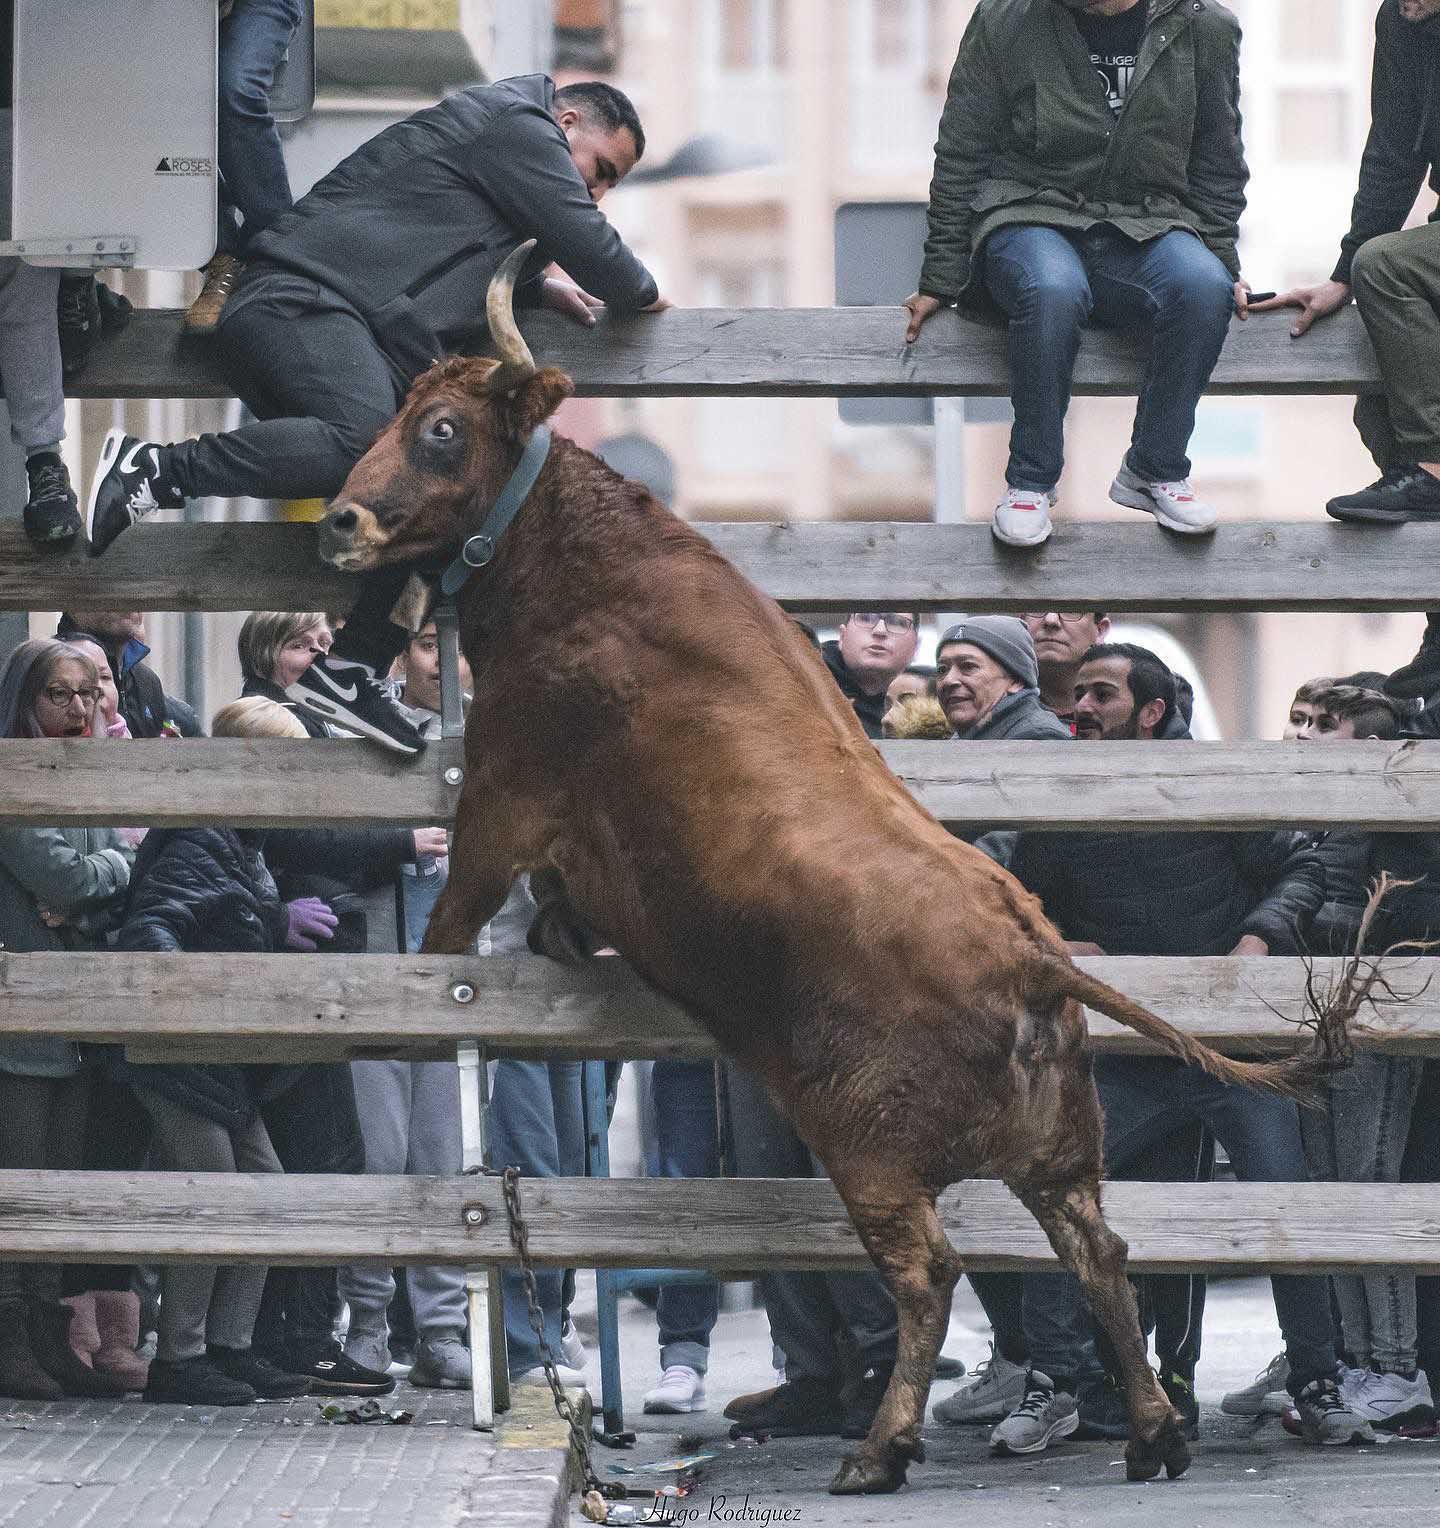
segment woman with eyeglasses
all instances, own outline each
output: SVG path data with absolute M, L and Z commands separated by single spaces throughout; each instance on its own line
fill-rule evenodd
M 113 829 L 97 828 L 0 827 L 0 946 L 8 953 L 97 948 L 119 909 L 130 879 L 130 858 Z M 78 1046 L 67 1039 L 28 1034 L 0 1036 L 0 1167 L 11 1169 L 80 1168 L 91 1083 Z M 71 1307 L 61 1304 L 62 1265 L 0 1263 L 0 1394 L 20 1399 L 55 1400 L 65 1396 L 119 1396 L 126 1388 L 122 1378 L 90 1369 L 70 1349 Z M 0 735 L 14 739 L 90 737 L 100 693 L 96 666 L 82 650 L 52 638 L 23 642 L 0 670 Z

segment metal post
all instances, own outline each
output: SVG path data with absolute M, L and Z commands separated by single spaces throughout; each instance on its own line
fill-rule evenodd
M 472 1382 L 472 1426 L 478 1430 L 493 1430 L 496 1412 L 508 1410 L 511 1403 L 498 1270 L 484 1264 L 465 1269 Z M 457 1046 L 462 1132 L 462 1168 L 467 1171 L 485 1166 L 485 1114 L 488 1098 L 484 1053 L 476 1042 L 462 1042 Z
M 458 611 L 453 597 L 440 600 L 434 612 L 440 660 L 441 718 L 441 734 L 443 738 L 463 737 L 464 727 L 463 697 L 459 666 Z

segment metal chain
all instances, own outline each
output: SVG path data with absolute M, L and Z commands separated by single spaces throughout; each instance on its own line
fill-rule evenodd
M 592 1464 L 589 1438 L 558 1378 L 555 1358 L 544 1331 L 544 1319 L 538 1296 L 533 1263 L 528 1245 L 528 1228 L 523 1216 L 520 1197 L 520 1170 L 511 1165 L 502 1173 L 502 1185 L 510 1239 L 519 1259 L 527 1301 L 529 1322 L 537 1340 L 556 1412 L 567 1423 L 572 1447 L 579 1461 L 585 1490 L 595 1490 L 608 1499 L 622 1499 L 629 1493 L 623 1484 L 602 1482 L 596 1475 Z

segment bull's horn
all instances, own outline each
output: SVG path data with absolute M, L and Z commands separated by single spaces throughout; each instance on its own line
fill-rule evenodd
M 487 289 L 486 308 L 489 333 L 497 352 L 500 364 L 487 383 L 487 392 L 502 393 L 511 391 L 538 370 L 532 354 L 516 323 L 513 310 L 513 292 L 516 279 L 526 259 L 536 245 L 536 239 L 530 239 L 515 248 L 494 272 Z

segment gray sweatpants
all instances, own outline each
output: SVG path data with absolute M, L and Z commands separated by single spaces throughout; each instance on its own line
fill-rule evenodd
M 451 1062 L 411 1062 L 388 1060 L 352 1062 L 357 1111 L 365 1144 L 367 1173 L 456 1176 L 463 1170 L 458 1066 Z M 407 1269 L 407 1284 L 419 1337 L 462 1334 L 468 1322 L 463 1268 L 438 1266 L 412 1266 Z M 391 1269 L 383 1266 L 355 1266 L 340 1270 L 340 1293 L 350 1306 L 352 1329 L 385 1330 L 387 1307 L 396 1289 Z
M 232 1348 L 249 1349 L 268 1270 L 263 1264 L 222 1266 L 187 1264 L 161 1268 L 161 1298 L 156 1353 L 161 1360 L 176 1362 L 204 1355 L 208 1343 Z M 167 1169 L 188 1172 L 278 1173 L 283 1171 L 259 1115 L 244 1130 L 232 1130 L 143 1087 L 135 1087 L 136 1094 L 153 1119 L 155 1149 Z
M 23 451 L 61 441 L 65 427 L 63 383 L 56 306 L 61 270 L 31 266 L 17 257 L 0 257 L 0 384 L 9 412 L 12 439 Z

